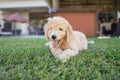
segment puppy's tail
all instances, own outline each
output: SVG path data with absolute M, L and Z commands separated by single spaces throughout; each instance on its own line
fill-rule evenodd
M 96 42 L 94 41 L 89 41 L 86 43 L 90 44 L 94 44 Z

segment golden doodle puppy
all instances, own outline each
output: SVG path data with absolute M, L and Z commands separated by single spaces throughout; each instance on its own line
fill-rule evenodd
M 54 57 L 57 58 L 61 59 L 64 62 L 72 56 L 74 56 L 80 52 L 78 51 L 86 50 L 87 48 L 87 41 L 86 37 L 82 32 L 76 31 L 73 30 L 72 27 L 66 19 L 62 17 L 56 16 L 58 17 L 54 17 L 50 19 L 46 25 L 45 34 L 47 40 L 49 40 L 51 41 L 45 44 L 46 46 L 50 46 L 51 51 Z

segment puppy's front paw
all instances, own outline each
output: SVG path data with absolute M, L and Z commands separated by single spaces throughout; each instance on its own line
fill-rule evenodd
M 61 54 L 57 56 L 61 61 L 62 59 L 62 62 L 66 62 L 69 58 L 70 60 L 70 56 L 66 54 Z
M 51 42 L 48 42 L 44 45 L 46 46 L 50 46 L 51 44 Z

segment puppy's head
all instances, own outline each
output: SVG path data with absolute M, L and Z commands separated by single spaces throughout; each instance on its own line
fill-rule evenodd
M 51 40 L 52 40 L 53 44 L 53 46 L 54 48 L 58 46 L 60 42 L 64 39 L 64 41 L 69 41 L 70 36 L 72 32 L 72 28 L 68 21 L 65 19 L 61 17 L 54 17 L 52 18 L 50 19 L 52 20 L 49 20 L 46 26 L 45 33 L 46 39 Z

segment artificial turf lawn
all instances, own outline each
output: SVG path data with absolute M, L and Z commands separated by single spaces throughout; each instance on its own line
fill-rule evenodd
M 88 46 L 88 50 L 87 51 L 79 52 L 81 53 L 73 57 L 65 63 L 63 63 L 58 59 L 55 58 L 51 55 L 50 50 L 49 48 L 44 46 L 44 45 L 46 42 L 46 40 L 44 39 L 16 38 L 0 38 L 0 80 L 120 80 L 120 39 L 115 38 L 109 39 L 105 39 L 89 38 L 89 40 L 94 40 L 96 44 L 92 44 Z

